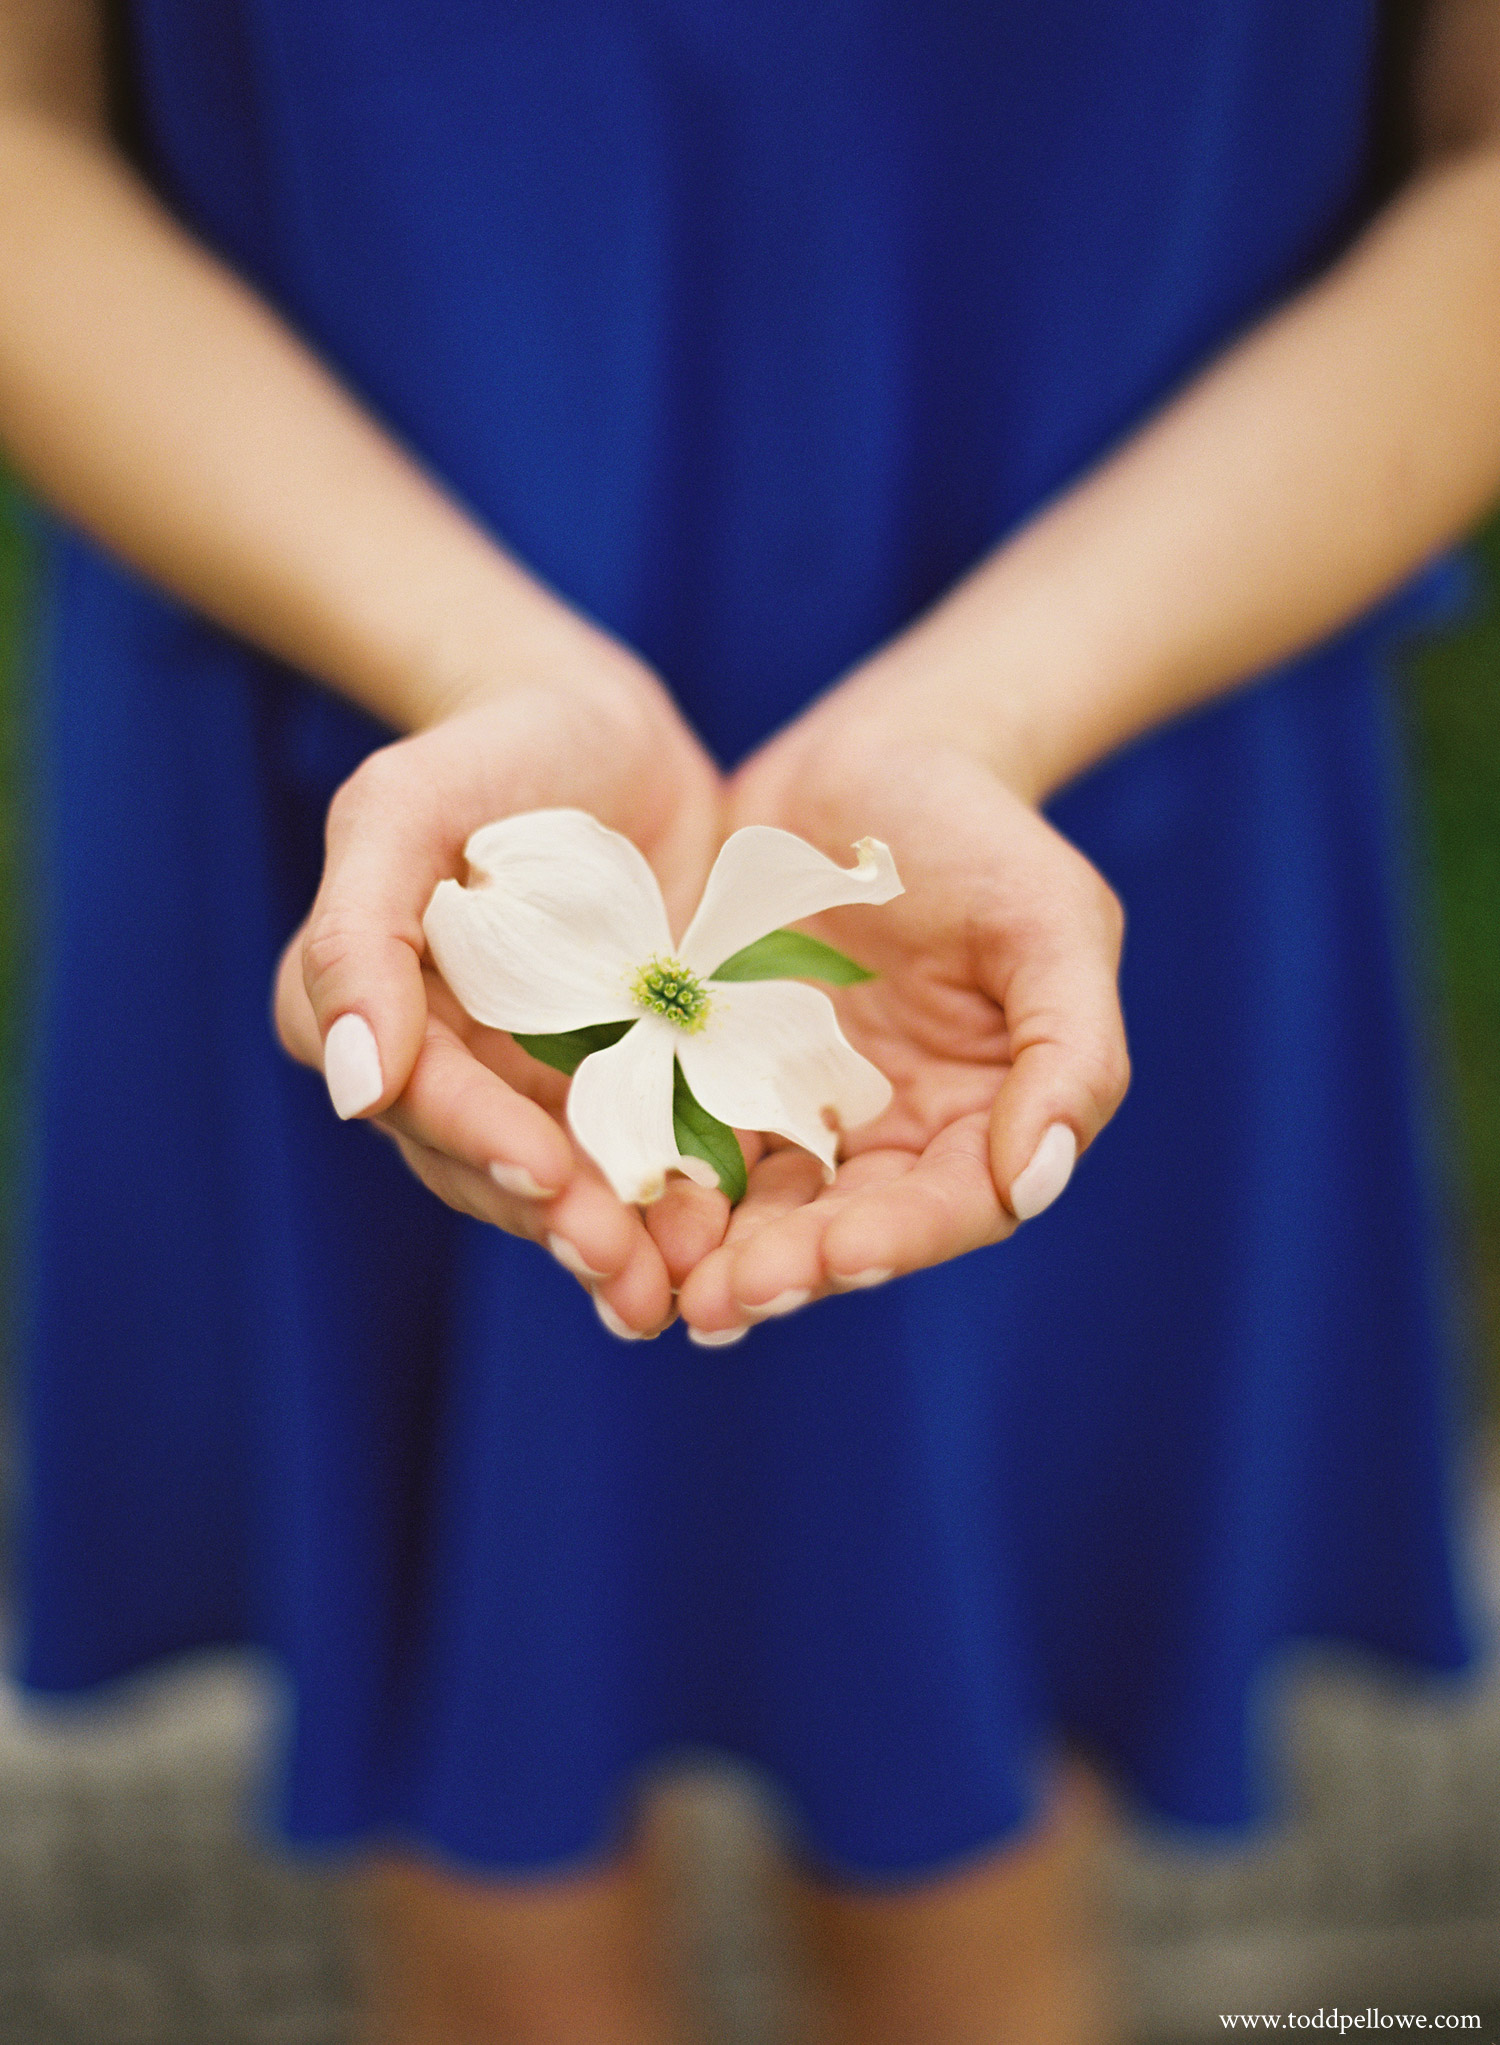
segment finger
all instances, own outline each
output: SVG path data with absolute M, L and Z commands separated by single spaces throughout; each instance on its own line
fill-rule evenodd
M 882 1181 L 852 1191 L 830 1218 L 820 1247 L 828 1283 L 839 1289 L 867 1287 L 951 1259 L 1003 1239 L 1014 1231 L 1017 1223 L 1001 1203 L 990 1168 L 987 1115 L 976 1112 L 946 1127 L 906 1170 L 891 1170 Z
M 741 1242 L 732 1242 L 707 1262 L 681 1296 L 683 1315 L 711 1332 L 764 1317 L 793 1310 L 830 1292 L 870 1287 L 1004 1239 L 1017 1225 L 999 1199 L 989 1167 L 987 1117 L 974 1113 L 947 1127 L 919 1157 L 895 1150 L 865 1153 L 841 1168 L 836 1186 L 809 1202 L 774 1215 Z
M 391 1134 L 407 1166 L 426 1187 L 451 1208 L 518 1237 L 546 1243 L 556 1256 L 558 1244 L 570 1251 L 557 1259 L 585 1286 L 608 1330 L 625 1341 L 657 1335 L 675 1314 L 663 1261 L 636 1218 L 613 1272 L 591 1271 L 574 1260 L 570 1238 L 577 1235 L 587 1242 L 596 1240 L 588 1211 L 587 1189 L 564 1213 L 500 1190 L 489 1176 L 390 1128 L 385 1117 L 376 1125 Z M 558 1228 L 567 1228 L 569 1237 L 560 1236 Z
M 376 1123 L 393 1141 L 408 1168 L 429 1191 L 453 1209 L 516 1236 L 536 1241 L 539 1231 L 539 1211 L 534 1203 L 502 1191 L 487 1174 L 460 1162 L 411 1138 Z
M 765 1283 L 754 1294 L 754 1312 L 762 1316 L 794 1310 L 809 1299 L 823 1278 L 817 1247 L 824 1222 L 811 1216 L 812 1205 L 826 1192 L 821 1165 L 809 1153 L 790 1147 L 771 1151 L 751 1173 L 746 1196 L 733 1211 L 725 1243 L 702 1260 L 683 1284 L 679 1304 L 694 1338 L 729 1340 L 749 1327 L 753 1312 L 737 1294 L 736 1279 L 744 1246 L 766 1233 L 779 1230 L 780 1256 L 772 1261 Z
M 434 1019 L 430 1021 L 405 1089 L 381 1117 L 391 1129 L 490 1177 L 502 1191 L 536 1200 L 551 1200 L 571 1181 L 575 1167 L 575 1151 L 555 1119 L 534 1101 L 517 1092 L 479 1060 L 446 1027 Z
M 373 754 L 337 793 L 329 810 L 324 875 L 305 929 L 301 959 L 304 983 L 323 1047 L 322 1066 L 336 1112 L 345 1117 L 382 1111 L 405 1087 L 422 1045 L 428 1009 L 421 967 L 424 945 L 421 920 L 434 886 L 457 858 L 425 784 L 400 745 Z
M 681 1287 L 696 1266 L 724 1240 L 737 1215 L 744 1216 L 744 1200 L 734 1209 L 725 1195 L 716 1188 L 704 1188 L 683 1177 L 669 1177 L 664 1197 L 644 1210 L 648 1231 L 663 1251 L 675 1290 Z M 767 1139 L 759 1132 L 735 1131 L 743 1154 L 749 1187 L 754 1187 L 756 1167 L 767 1151 Z
M 405 1092 L 378 1119 L 379 1126 L 442 1153 L 491 1178 L 502 1192 L 519 1196 L 531 1205 L 526 1224 L 513 1230 L 543 1242 L 559 1263 L 590 1291 L 623 1273 L 640 1256 L 648 1235 L 640 1211 L 621 1202 L 591 1160 L 580 1155 L 553 1112 L 503 1079 L 461 1039 L 438 1011 L 457 1012 L 446 990 L 436 989 L 424 1044 Z M 547 1081 L 556 1076 L 519 1052 L 512 1040 L 493 1032 L 477 1032 L 474 1047 L 503 1056 L 509 1068 L 525 1078 L 529 1067 Z M 643 1325 L 655 1329 L 664 1318 L 653 1299 Z M 645 1267 L 666 1269 L 655 1248 Z
M 433 1026 L 404 1095 L 378 1119 L 380 1126 L 487 1176 L 501 1192 L 526 1201 L 531 1218 L 518 1230 L 544 1243 L 557 1260 L 588 1289 L 623 1272 L 646 1236 L 641 1214 L 621 1203 L 590 1161 L 579 1157 L 562 1129 L 545 1110 L 507 1086 L 458 1043 Z
M 1093 874 L 1068 913 L 1018 957 L 1000 984 L 989 988 L 1005 1012 L 1011 1062 L 995 1098 L 990 1119 L 989 1146 L 993 1178 L 1018 1221 L 1033 1218 L 1064 1190 L 1076 1158 L 1117 1110 L 1129 1084 L 1129 1058 L 1117 984 L 1122 928 L 1118 903 Z
M 675 1318 L 675 1306 L 666 1266 L 655 1244 L 642 1228 L 637 1242 L 622 1273 L 594 1287 L 594 1303 L 600 1319 L 609 1332 L 626 1341 L 655 1337 Z
M 278 1037 L 283 1047 L 294 1059 L 317 1070 L 322 1068 L 322 1039 L 303 978 L 302 955 L 306 927 L 304 923 L 284 948 L 278 963 L 273 1000 L 273 1017 Z
M 592 1293 L 621 1276 L 649 1248 L 648 1266 L 653 1261 L 660 1268 L 663 1293 L 670 1303 L 671 1286 L 661 1254 L 649 1237 L 640 1212 L 623 1205 L 589 1162 L 581 1161 L 565 1193 L 540 1209 L 541 1239 L 556 1260 Z M 666 1317 L 667 1308 L 653 1305 L 641 1328 L 657 1326 Z
M 672 1177 L 663 1196 L 645 1210 L 645 1226 L 664 1258 L 673 1289 L 679 1288 L 701 1261 L 724 1240 L 731 1216 L 730 1202 L 720 1189 L 700 1187 L 682 1177 Z
M 881 1283 L 898 1269 L 915 1268 L 917 1257 L 893 1252 L 887 1239 L 903 1225 L 899 1217 L 877 1233 L 873 1248 L 863 1249 L 856 1233 L 842 1259 L 830 1256 L 829 1245 L 847 1225 L 847 1217 L 885 1199 L 892 1188 L 903 1186 L 915 1167 L 912 1152 L 889 1149 L 869 1151 L 841 1166 L 834 1185 L 803 1206 L 772 1217 L 733 1247 L 728 1287 L 732 1300 L 753 1319 L 791 1311 L 831 1291 Z

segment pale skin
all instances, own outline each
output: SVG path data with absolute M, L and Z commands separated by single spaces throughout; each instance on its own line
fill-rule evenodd
M 375 1033 L 384 1088 L 368 1110 L 435 1194 L 497 1226 L 552 1244 L 625 1329 L 653 1334 L 677 1312 L 710 1335 L 744 1327 L 769 1306 L 942 1261 L 1013 1232 L 1016 1184 L 1050 1128 L 1086 1147 L 1119 1104 L 1129 1070 L 1115 987 L 1122 918 L 1105 881 L 1038 815 L 1038 802 L 1131 738 L 1200 705 L 1346 622 L 1471 523 L 1500 488 L 1500 3 L 1437 0 L 1416 80 L 1423 154 L 1415 177 L 1325 276 L 1266 320 L 898 638 L 873 653 L 726 782 L 640 658 L 573 611 L 472 523 L 251 292 L 171 220 L 111 147 L 103 126 L 97 22 L 87 0 L 0 0 L 0 443 L 37 490 L 154 581 L 410 736 L 372 756 L 334 802 L 322 888 L 280 971 L 276 1019 L 289 1051 L 317 1067 L 332 1023 L 358 1013 Z M 838 857 L 869 831 L 896 846 L 909 894 L 886 909 L 829 916 L 825 933 L 880 968 L 880 981 L 839 997 L 848 1032 L 896 1081 L 892 1111 L 850 1137 L 833 1187 L 797 1152 L 752 1146 L 751 1192 L 731 1218 L 721 1197 L 681 1184 L 646 1212 L 622 1207 L 567 1138 L 558 1086 L 501 1038 L 471 1026 L 423 966 L 420 911 L 477 824 L 544 803 L 577 803 L 634 837 L 654 863 L 680 923 L 725 830 L 750 819 L 791 827 Z M 467 2040 L 668 2041 L 684 2035 L 652 1963 L 646 1847 L 615 1866 L 512 1887 L 394 1861 L 371 1877 L 390 2045 Z M 873 1897 L 808 1874 L 797 1886 L 824 1978 L 828 2039 L 1076 2045 L 1099 2029 L 1078 1979 L 1077 1793 L 1033 1840 L 946 1881 Z

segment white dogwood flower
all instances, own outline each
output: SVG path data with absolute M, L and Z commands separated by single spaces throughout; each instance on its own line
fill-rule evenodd
M 515 816 L 479 829 L 465 846 L 471 879 L 438 884 L 423 921 L 431 956 L 460 1003 L 479 1023 L 516 1034 L 527 1048 L 574 1075 L 566 1112 L 575 1137 L 623 1201 L 642 1204 L 658 1197 L 674 1169 L 702 1183 L 743 1186 L 743 1165 L 732 1127 L 775 1133 L 817 1154 L 831 1178 L 840 1131 L 875 1118 L 892 1098 L 888 1079 L 846 1042 L 828 996 L 787 973 L 846 980 L 869 977 L 829 948 L 780 926 L 840 905 L 887 902 L 903 891 L 888 848 L 868 837 L 856 846 L 856 866 L 842 868 L 792 833 L 761 825 L 738 830 L 721 849 L 689 927 L 674 944 L 658 882 L 643 854 L 627 839 L 580 810 L 554 809 Z

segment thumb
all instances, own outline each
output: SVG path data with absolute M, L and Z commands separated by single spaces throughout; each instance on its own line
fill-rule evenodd
M 1129 1085 L 1130 1068 L 1124 1022 L 1118 998 L 1119 916 L 1111 895 L 1109 915 L 1082 918 L 1015 966 L 1006 985 L 1004 1003 L 1012 1062 L 993 1104 L 990 1132 L 991 1169 L 1002 1199 L 1020 1221 L 1031 1220 L 1063 1192 L 1077 1157 L 1116 1111 Z
M 429 1011 L 421 964 L 424 948 L 421 917 L 437 880 L 447 868 L 444 851 L 424 826 L 422 802 L 410 776 L 375 764 L 391 755 L 375 755 L 337 795 L 329 810 L 327 859 L 321 885 L 300 939 L 301 986 L 321 1045 L 321 1062 L 333 1107 L 342 1119 L 385 1110 L 406 1087 L 425 1036 Z
M 383 1058 L 374 1032 L 361 1009 L 346 1009 L 329 1025 L 327 1045 L 307 989 L 303 962 L 309 927 L 305 922 L 287 943 L 279 962 L 275 982 L 273 1010 L 276 1031 L 283 1048 L 296 1060 L 324 1073 L 333 1105 L 343 1119 L 370 1112 L 364 1101 L 386 1102 L 406 1083 L 386 1087 L 391 1062 Z M 418 1043 L 425 1028 L 425 1015 L 418 1025 Z

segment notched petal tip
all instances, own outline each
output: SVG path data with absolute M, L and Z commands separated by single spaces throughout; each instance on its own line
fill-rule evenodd
M 525 812 L 484 826 L 471 835 L 465 848 L 470 881 L 443 880 L 435 887 L 422 921 L 429 954 L 468 1014 L 490 1027 L 534 1034 L 558 1033 L 635 1015 L 626 977 L 669 934 L 666 913 L 650 864 L 632 843 L 579 810 Z
M 706 974 L 769 932 L 836 907 L 889 901 L 904 890 L 888 847 L 871 837 L 855 845 L 856 865 L 845 868 L 793 833 L 772 826 L 750 825 L 733 832 L 719 852 L 697 911 L 678 948 L 678 956 L 694 971 Z
M 872 836 L 865 836 L 853 844 L 857 864 L 851 877 L 866 882 L 871 891 L 871 899 L 877 902 L 889 901 L 904 893 L 905 889 L 888 846 Z
M 680 1154 L 668 1171 L 656 1174 L 644 1180 L 633 1195 L 614 1188 L 627 1203 L 642 1206 L 653 1205 L 662 1199 L 667 1192 L 672 1174 L 679 1174 L 694 1184 L 709 1190 L 718 1190 L 720 1182 L 717 1172 L 706 1160 Z

